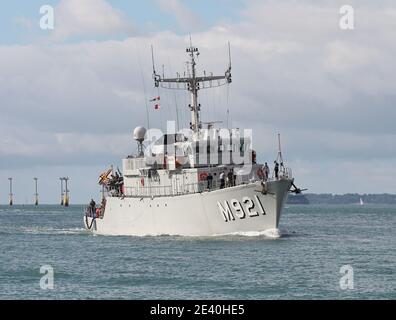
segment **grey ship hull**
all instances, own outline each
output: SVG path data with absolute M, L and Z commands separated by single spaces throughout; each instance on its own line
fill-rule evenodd
M 170 235 L 193 236 L 207 236 L 249 232 L 258 232 L 278 228 L 280 217 L 290 188 L 293 180 L 287 179 L 268 182 L 267 193 L 263 193 L 260 182 L 253 183 L 207 192 L 175 196 L 146 198 L 127 197 L 123 198 L 113 197 L 107 198 L 105 212 L 102 219 L 83 218 L 86 227 L 90 226 L 94 233 L 102 235 L 118 235 L 141 236 Z

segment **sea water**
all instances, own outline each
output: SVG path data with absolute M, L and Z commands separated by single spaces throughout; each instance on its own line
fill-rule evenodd
M 281 221 L 280 238 L 278 232 L 237 234 L 202 238 L 165 236 L 153 237 L 130 237 L 94 236 L 83 229 L 83 206 L 68 207 L 49 206 L 0 206 L 0 299 L 396 299 L 396 206 L 359 205 L 337 206 L 290 205 L 285 208 Z

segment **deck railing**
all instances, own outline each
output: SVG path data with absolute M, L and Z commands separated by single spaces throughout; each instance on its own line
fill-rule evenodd
M 161 186 L 155 185 L 146 185 L 144 186 L 140 185 L 132 187 L 124 187 L 124 194 L 121 194 L 120 190 L 114 188 L 107 191 L 107 195 L 119 197 L 119 196 L 130 197 L 159 197 L 183 195 L 204 192 L 210 192 L 224 188 L 226 188 L 243 185 L 264 180 L 251 175 L 237 176 L 235 184 L 227 184 L 227 181 L 222 188 L 220 181 L 214 179 L 210 185 L 207 180 L 196 183 L 183 184 L 183 183 L 173 181 L 170 185 Z M 284 167 L 279 172 L 278 180 L 287 179 L 292 179 L 292 169 Z M 272 172 L 272 176 L 268 177 L 267 181 L 276 181 L 274 172 Z

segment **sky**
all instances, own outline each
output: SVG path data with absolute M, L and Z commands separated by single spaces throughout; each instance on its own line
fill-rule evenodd
M 177 106 L 181 122 L 187 127 L 189 122 L 188 97 L 186 93 L 160 90 L 162 109 L 156 112 L 148 100 L 159 93 L 153 86 L 150 45 L 154 47 L 157 69 L 169 76 L 185 72 L 187 57 L 185 51 L 191 37 L 194 45 L 199 48 L 198 70 L 223 75 L 228 63 L 227 42 L 231 43 L 233 84 L 217 89 L 201 90 L 199 97 L 204 121 L 227 121 L 227 108 L 231 126 L 253 130 L 253 145 L 260 161 L 273 162 L 277 153 L 277 134 L 281 132 L 283 156 L 287 166 L 292 168 L 296 184 L 316 193 L 396 193 L 396 125 L 396 40 L 396 3 L 385 0 L 334 1 L 292 0 L 269 1 L 247 0 L 226 1 L 160 0 L 139 1 L 109 0 L 15 0 L 2 3 L 0 16 L 0 203 L 6 203 L 8 198 L 8 177 L 13 177 L 16 203 L 33 203 L 34 177 L 38 177 L 41 203 L 58 203 L 60 196 L 59 177 L 70 176 L 71 203 L 84 203 L 99 195 L 98 176 L 112 164 L 121 168 L 121 158 L 136 151 L 136 144 L 132 137 L 133 128 L 140 125 L 147 126 L 146 103 L 151 127 L 164 128 L 166 120 L 175 120 Z M 54 8 L 54 30 L 40 29 L 40 7 L 49 4 Z M 354 8 L 354 29 L 340 29 L 340 8 L 347 4 Z

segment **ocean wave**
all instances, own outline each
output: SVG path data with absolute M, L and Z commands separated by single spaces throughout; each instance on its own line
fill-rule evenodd
M 22 231 L 22 233 L 33 234 L 37 234 L 58 235 L 71 235 L 82 234 L 86 234 L 87 232 L 85 228 L 66 228 L 36 227 L 21 227 L 16 231 Z

